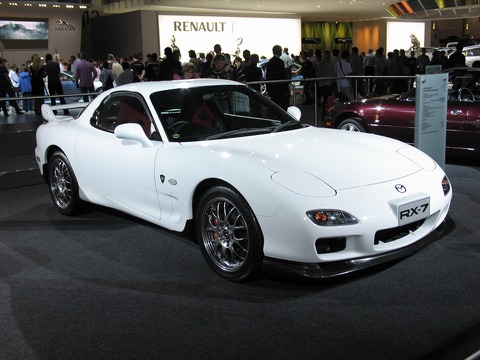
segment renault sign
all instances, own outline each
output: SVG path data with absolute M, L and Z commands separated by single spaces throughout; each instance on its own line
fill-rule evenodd
M 241 17 L 190 16 L 170 15 L 158 15 L 160 48 L 163 52 L 164 47 L 179 47 L 185 61 L 189 50 L 194 50 L 198 53 L 207 53 L 212 50 L 215 44 L 221 44 L 222 52 L 242 55 L 243 50 L 248 49 L 252 53 L 257 53 L 260 57 L 264 56 L 268 58 L 272 57 L 272 46 L 277 45 L 289 48 L 290 53 L 298 55 L 301 49 L 301 18 L 263 18 Z

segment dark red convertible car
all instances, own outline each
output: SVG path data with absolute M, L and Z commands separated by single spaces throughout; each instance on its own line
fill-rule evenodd
M 391 95 L 337 104 L 328 111 L 323 120 L 323 126 L 345 130 L 372 133 L 397 139 L 409 143 L 414 144 L 415 109 L 416 89 L 412 88 L 409 92 L 399 95 Z M 447 125 L 446 154 L 452 156 L 464 156 L 480 158 L 480 68 L 457 68 L 444 71 L 449 73 L 449 86 L 447 112 Z

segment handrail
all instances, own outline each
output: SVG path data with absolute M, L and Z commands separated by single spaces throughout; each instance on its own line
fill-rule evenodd
M 351 76 L 335 77 L 321 77 L 302 79 L 271 80 L 267 81 L 263 81 L 247 82 L 247 85 L 261 84 L 276 83 L 286 83 L 284 82 L 292 83 L 292 87 L 295 95 L 295 84 L 293 83 L 299 82 L 303 83 L 314 82 L 321 80 L 330 80 L 337 81 L 343 79 L 351 79 L 353 80 L 358 79 L 362 80 L 375 79 L 401 79 L 408 80 L 415 79 L 415 76 L 377 76 L 371 75 L 355 76 L 349 75 Z M 318 102 L 317 91 L 318 91 L 317 86 L 313 86 L 314 92 L 313 96 L 314 104 L 314 122 L 315 126 L 318 126 L 318 113 L 317 106 Z M 355 85 L 353 91 L 354 95 L 354 99 L 358 99 L 358 81 L 353 82 Z M 295 106 L 296 104 L 296 96 L 293 96 L 292 105 Z M 411 81 L 408 81 L 407 91 L 410 90 Z

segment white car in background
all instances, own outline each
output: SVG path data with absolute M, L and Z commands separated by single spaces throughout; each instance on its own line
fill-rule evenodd
M 119 210 L 170 230 L 182 232 L 192 222 L 200 249 L 207 262 L 216 273 L 231 281 L 242 281 L 258 276 L 264 264 L 304 276 L 324 278 L 340 275 L 412 254 L 434 239 L 448 212 L 452 196 L 452 191 L 446 174 L 429 156 L 411 146 L 399 141 L 374 135 L 312 127 L 299 122 L 300 110 L 292 106 L 287 113 L 264 96 L 243 84 L 226 80 L 201 79 L 136 83 L 104 91 L 88 104 L 65 105 L 85 108 L 77 118 L 55 115 L 53 111 L 66 107 L 42 105 L 42 113 L 46 122 L 37 129 L 35 154 L 40 171 L 47 183 L 55 207 L 63 214 L 74 215 L 87 203 L 94 203 Z
M 468 46 L 463 48 L 463 52 L 465 55 L 466 62 L 466 66 L 471 67 L 480 67 L 480 45 L 471 45 L 473 46 Z

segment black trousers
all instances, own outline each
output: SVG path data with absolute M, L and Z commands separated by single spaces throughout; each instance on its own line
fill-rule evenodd
M 8 100 L 10 104 L 10 105 L 14 107 L 17 113 L 21 112 L 20 111 L 19 107 L 15 99 L 15 93 L 11 87 L 7 87 L 9 88 L 1 88 L 0 91 L 0 98 L 6 97 L 8 95 L 11 99 Z M 7 107 L 6 105 L 6 101 L 1 101 L 1 106 L 4 113 L 8 113 Z
M 64 95 L 63 88 L 61 82 L 62 81 L 49 81 L 48 84 L 48 90 L 50 95 Z M 63 96 L 58 98 L 52 97 L 51 100 L 51 104 L 53 107 L 56 103 L 56 99 L 60 99 L 59 100 L 61 104 L 65 104 L 66 102 Z

